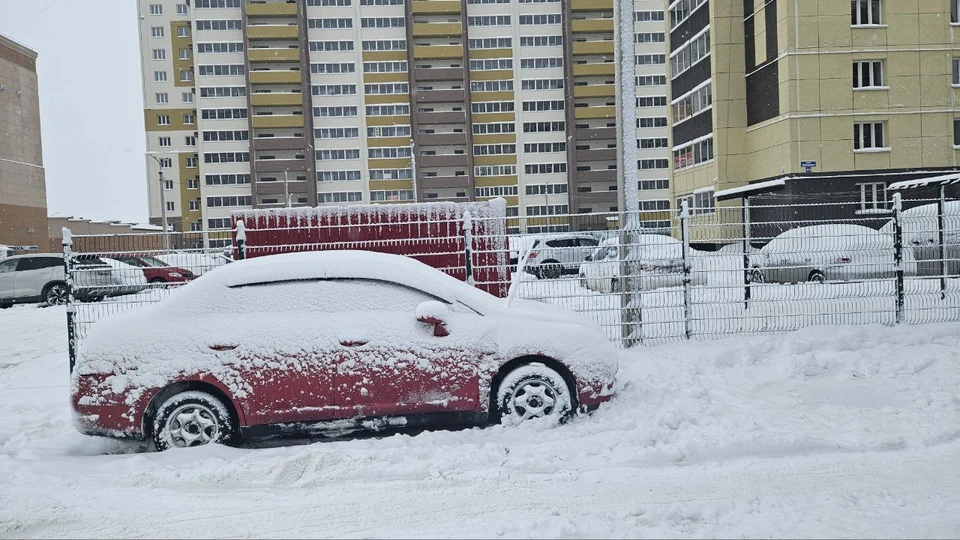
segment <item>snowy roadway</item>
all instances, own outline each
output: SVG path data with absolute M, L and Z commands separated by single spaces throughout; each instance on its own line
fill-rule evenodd
M 138 445 L 80 436 L 70 423 L 63 309 L 17 307 L 0 311 L 0 537 L 250 537 L 635 537 L 639 536 L 804 537 L 958 537 L 960 529 L 960 323 L 890 328 L 881 326 L 815 327 L 789 334 L 667 345 L 623 353 L 620 395 L 593 416 L 556 429 L 499 427 L 281 446 L 215 447 L 157 453 L 141 451 Z

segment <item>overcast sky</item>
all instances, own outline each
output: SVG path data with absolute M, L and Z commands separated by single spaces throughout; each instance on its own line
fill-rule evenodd
M 144 153 L 145 149 L 136 4 L 135 0 L 0 0 L 0 33 L 38 52 L 38 67 L 44 163 L 45 167 L 48 209 L 50 215 L 71 215 L 90 219 L 146 222 L 148 217 Z

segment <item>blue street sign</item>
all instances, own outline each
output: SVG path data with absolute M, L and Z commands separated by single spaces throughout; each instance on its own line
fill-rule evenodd
M 809 173 L 813 171 L 811 170 L 816 167 L 817 163 L 816 161 L 801 161 L 800 166 L 804 168 L 805 172 Z

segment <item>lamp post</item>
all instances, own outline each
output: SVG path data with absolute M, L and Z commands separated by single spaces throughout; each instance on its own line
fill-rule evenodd
M 148 152 L 147 155 L 154 159 L 158 164 L 160 187 L 161 209 L 163 233 L 163 243 L 164 251 L 169 251 L 169 236 L 167 215 L 165 195 L 165 181 L 163 175 L 163 165 L 159 158 L 153 153 Z

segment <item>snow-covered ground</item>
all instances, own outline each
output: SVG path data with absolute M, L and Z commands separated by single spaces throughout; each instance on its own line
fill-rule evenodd
M 665 345 L 622 352 L 620 395 L 594 415 L 551 430 L 535 426 L 431 432 L 281 446 L 211 447 L 160 453 L 143 451 L 137 444 L 81 436 L 70 425 L 64 309 L 22 306 L 0 311 L 0 537 L 386 537 L 705 537 L 958 537 L 960 528 L 960 324 L 821 326 L 784 334 Z

